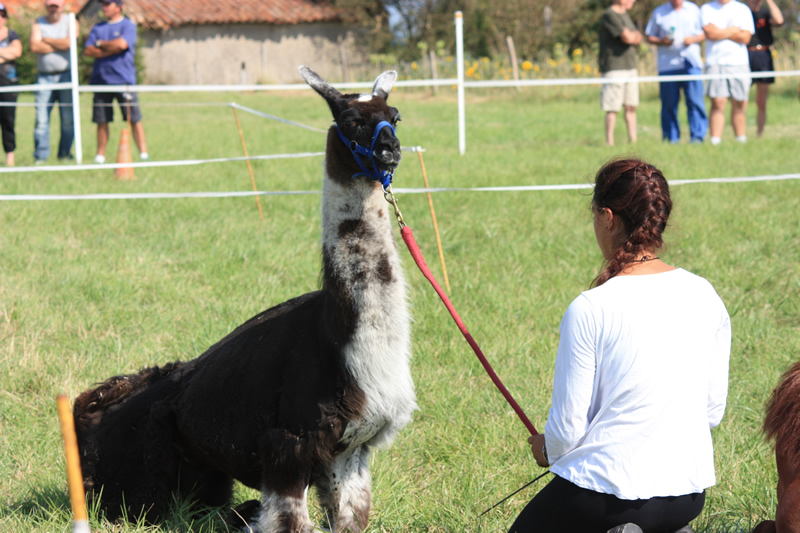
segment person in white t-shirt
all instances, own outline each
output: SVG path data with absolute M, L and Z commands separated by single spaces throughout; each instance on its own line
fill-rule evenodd
M 662 262 L 657 255 L 672 207 L 668 184 L 660 170 L 635 158 L 608 162 L 597 173 L 592 203 L 595 236 L 606 263 L 591 288 L 580 295 L 569 305 L 560 327 L 560 341 L 556 358 L 552 403 L 544 433 L 528 438 L 537 465 L 548 466 L 555 477 L 524 509 L 509 530 L 514 533 L 580 531 L 623 533 L 692 531 L 688 523 L 699 515 L 705 503 L 705 489 L 716 484 L 711 430 L 722 420 L 726 404 L 731 340 L 730 318 L 722 301 L 708 280 Z
M 711 109 L 709 117 L 710 141 L 714 146 L 720 143 L 725 121 L 725 110 L 729 97 L 732 101 L 731 114 L 731 122 L 737 142 L 746 142 L 746 109 L 751 81 L 747 45 L 755 31 L 753 18 L 748 6 L 735 0 L 715 0 L 701 7 L 703 29 L 706 35 L 706 73 L 726 75 L 723 79 L 709 80 L 706 89 L 706 94 L 711 100 Z

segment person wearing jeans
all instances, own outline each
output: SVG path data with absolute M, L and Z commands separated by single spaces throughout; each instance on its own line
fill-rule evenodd
M 32 25 L 30 41 L 31 50 L 37 55 L 37 85 L 46 85 L 71 81 L 70 61 L 69 20 L 63 13 L 64 0 L 46 0 L 47 15 L 36 19 Z M 35 92 L 36 118 L 34 133 L 34 161 L 39 164 L 46 162 L 50 155 L 50 116 L 55 103 L 59 102 L 60 126 L 61 132 L 57 156 L 59 160 L 72 160 L 71 152 L 74 136 L 72 98 L 71 89 L 43 89 Z M 76 36 L 78 31 L 77 24 L 75 28 Z
M 699 43 L 705 40 L 699 7 L 692 2 L 681 0 L 670 0 L 653 11 L 645 30 L 648 42 L 657 46 L 658 70 L 661 76 L 702 74 L 703 62 Z M 662 103 L 661 116 L 662 135 L 664 140 L 673 143 L 680 142 L 680 132 L 678 112 L 681 90 L 683 90 L 686 100 L 690 137 L 691 143 L 703 143 L 707 131 L 708 121 L 704 102 L 703 83 L 700 79 L 687 81 L 660 82 L 660 94 Z

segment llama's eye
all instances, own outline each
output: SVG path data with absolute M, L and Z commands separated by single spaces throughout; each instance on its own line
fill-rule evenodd
M 392 125 L 395 126 L 402 120 L 400 115 L 398 114 L 392 118 Z

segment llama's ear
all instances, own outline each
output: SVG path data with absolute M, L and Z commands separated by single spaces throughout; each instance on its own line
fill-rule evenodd
M 388 96 L 392 89 L 394 83 L 397 78 L 397 72 L 392 70 L 383 73 L 376 78 L 372 92 L 374 96 L 379 96 L 388 100 Z
M 308 67 L 303 65 L 298 68 L 300 74 L 309 86 L 310 86 L 319 94 L 328 101 L 329 105 L 333 108 L 333 102 L 341 98 L 342 94 Z

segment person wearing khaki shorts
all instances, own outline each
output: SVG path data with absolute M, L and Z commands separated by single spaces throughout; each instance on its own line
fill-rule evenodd
M 636 81 L 627 80 L 619 83 L 604 83 L 601 90 L 601 107 L 603 111 L 617 113 L 625 106 L 626 110 L 632 108 L 634 113 L 639 104 L 639 87 Z M 603 74 L 603 78 L 608 79 L 621 78 L 623 79 L 636 78 L 638 74 L 636 69 L 629 69 L 627 70 L 620 70 L 610 71 Z
M 701 15 L 704 32 L 706 36 L 706 73 L 725 76 L 723 78 L 710 80 L 706 87 L 706 94 L 711 100 L 711 110 L 709 116 L 710 144 L 715 145 L 720 144 L 725 122 L 725 111 L 729 98 L 731 102 L 731 122 L 737 142 L 746 142 L 746 109 L 751 81 L 747 45 L 755 31 L 753 18 L 749 7 L 735 0 L 715 0 L 701 7 Z
M 636 0 L 614 0 L 612 5 L 605 11 L 601 19 L 599 38 L 599 69 L 604 78 L 635 78 L 637 74 L 637 46 L 642 42 L 642 36 L 628 13 Z M 638 82 L 634 81 L 625 81 L 618 83 L 604 83 L 601 90 L 601 109 L 606 112 L 605 121 L 606 144 L 614 146 L 614 132 L 618 112 L 624 107 L 629 142 L 635 143 L 637 139 L 637 117 L 636 112 L 639 102 Z

